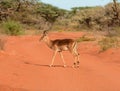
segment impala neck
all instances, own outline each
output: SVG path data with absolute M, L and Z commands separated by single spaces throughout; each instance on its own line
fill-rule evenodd
M 48 36 L 44 39 L 46 40 L 44 40 L 48 47 L 52 48 L 52 40 L 50 40 Z

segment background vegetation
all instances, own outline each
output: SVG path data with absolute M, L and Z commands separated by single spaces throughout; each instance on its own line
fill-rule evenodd
M 70 10 L 66 10 L 53 6 L 49 4 L 42 3 L 41 1 L 35 0 L 0 0 L 0 33 L 2 33 L 10 35 L 18 35 L 26 33 L 26 31 L 34 30 L 38 30 L 35 32 L 38 33 L 41 31 L 46 30 L 60 31 L 58 32 L 65 31 L 80 31 L 84 30 L 89 31 L 101 31 L 106 32 L 106 35 L 110 37 L 116 36 L 120 36 L 120 3 L 117 2 L 117 0 L 113 0 L 113 3 L 110 3 L 104 6 L 86 7 L 74 7 Z M 106 39 L 104 39 L 98 43 L 103 46 L 102 47 L 103 49 L 104 50 L 111 46 L 111 44 L 115 43 L 113 39 L 112 38 L 108 39 L 110 38 Z M 79 41 L 87 40 L 89 38 L 82 37 Z M 109 44 L 110 46 L 104 46 L 107 40 L 108 41 L 110 42 L 106 44 Z M 0 47 L 3 48 L 3 45 Z M 112 39 L 111 41 L 109 40 Z M 1 43 L 0 46 L 2 43 L 1 41 Z
M 87 7 L 75 7 L 70 10 L 70 11 L 57 8 L 57 7 L 47 4 L 45 4 L 39 1 L 39 2 L 36 0 L 1 0 L 0 3 L 0 24 L 2 24 L 4 22 L 8 23 L 6 22 L 15 21 L 17 23 L 19 22 L 21 25 L 25 30 L 30 29 L 48 30 L 65 31 L 79 31 L 85 29 L 101 31 L 108 31 L 109 33 L 113 31 L 112 30 L 114 30 L 114 32 L 118 32 L 118 31 L 120 28 L 120 14 L 119 16 L 120 8 L 120 4 L 115 1 L 117 0 L 113 0 L 114 3 L 110 3 L 102 7 L 103 6 Z

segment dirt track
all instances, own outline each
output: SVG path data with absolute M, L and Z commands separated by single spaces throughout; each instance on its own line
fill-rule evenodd
M 7 40 L 4 52 L 0 51 L 0 91 L 120 91 L 120 49 L 110 49 L 105 52 L 101 53 L 97 53 L 99 52 L 99 46 L 94 42 L 87 42 L 79 43 L 80 63 L 80 67 L 78 68 L 73 68 L 71 67 L 73 63 L 73 59 L 72 55 L 68 52 L 64 52 L 64 57 L 68 66 L 64 69 L 63 64 L 58 54 L 56 58 L 54 63 L 55 67 L 51 67 L 51 69 L 48 65 L 50 64 L 52 56 L 53 51 L 46 46 L 42 41 L 41 43 L 37 40 L 39 40 L 40 36 L 20 36 L 16 37 L 14 36 L 12 37 L 7 37 Z M 77 38 L 83 35 L 83 33 L 51 33 L 50 36 L 52 39 L 61 38 Z

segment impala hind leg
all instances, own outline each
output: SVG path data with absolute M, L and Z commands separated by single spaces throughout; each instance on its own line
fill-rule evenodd
M 80 63 L 79 58 L 79 54 L 78 52 L 77 59 L 77 66 L 78 68 Z
M 74 62 L 72 67 L 75 68 L 76 68 L 76 64 L 77 66 L 76 61 L 76 56 L 74 56 Z
M 74 63 L 73 67 L 76 67 L 74 68 L 79 67 L 80 62 L 79 61 L 79 53 L 74 53 Z

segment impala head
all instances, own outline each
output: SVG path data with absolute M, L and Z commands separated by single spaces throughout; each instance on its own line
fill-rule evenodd
M 47 33 L 47 31 L 43 31 L 41 38 L 40 37 L 39 41 L 46 40 L 48 38 Z

